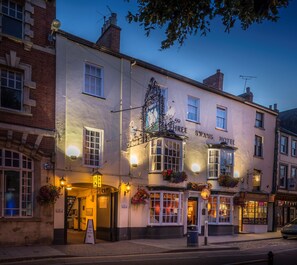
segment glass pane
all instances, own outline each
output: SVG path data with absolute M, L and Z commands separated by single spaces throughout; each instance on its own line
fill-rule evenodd
M 4 191 L 4 204 L 5 210 L 4 212 L 5 216 L 15 216 L 19 215 L 20 199 L 20 177 L 19 172 L 15 171 L 5 171 L 4 174 L 4 180 L 5 184 Z

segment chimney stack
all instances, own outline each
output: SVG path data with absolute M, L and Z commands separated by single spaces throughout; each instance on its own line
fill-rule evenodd
M 207 85 L 213 88 L 217 89 L 221 91 L 223 90 L 223 82 L 224 74 L 220 72 L 220 70 L 219 68 L 215 74 L 203 80 L 203 84 Z
M 96 44 L 100 46 L 103 46 L 115 52 L 120 52 L 120 34 L 121 28 L 117 26 L 117 15 L 116 13 L 112 13 L 110 17 L 107 21 L 105 21 L 101 30 L 101 35 L 97 41 Z
M 238 96 L 244 98 L 246 101 L 253 102 L 253 93 L 251 91 L 250 87 L 247 87 L 246 90 L 246 92 Z

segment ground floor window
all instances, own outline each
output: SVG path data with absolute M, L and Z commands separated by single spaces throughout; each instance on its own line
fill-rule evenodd
M 245 204 L 245 205 L 243 208 L 243 224 L 262 224 L 266 225 L 267 223 L 267 202 L 249 201 L 248 200 Z
M 216 224 L 222 223 L 226 224 L 231 224 L 232 222 L 232 215 L 233 201 L 231 196 L 226 196 L 219 195 L 215 196 L 210 196 L 208 202 L 208 219 L 209 223 Z
M 0 217 L 31 217 L 33 214 L 33 169 L 33 161 L 29 158 L 21 153 L 9 150 L 0 149 Z
M 150 193 L 150 214 L 149 225 L 164 225 L 173 224 L 178 225 L 182 224 L 182 193 L 178 192 L 160 191 L 154 191 Z

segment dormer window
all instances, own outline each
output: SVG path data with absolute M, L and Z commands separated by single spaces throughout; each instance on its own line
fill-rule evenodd
M 16 37 L 20 39 L 22 39 L 23 35 L 23 6 L 13 1 L 7 0 L 2 0 L 1 5 L 1 9 L 2 29 L 2 33 Z

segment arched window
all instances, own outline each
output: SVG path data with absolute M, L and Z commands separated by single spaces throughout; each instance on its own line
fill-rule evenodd
M 8 218 L 17 217 L 32 217 L 33 213 L 33 161 L 29 158 L 21 153 L 10 150 L 4 149 L 0 149 L 0 192 L 1 196 L 0 201 L 0 210 L 1 208 L 0 216 Z

